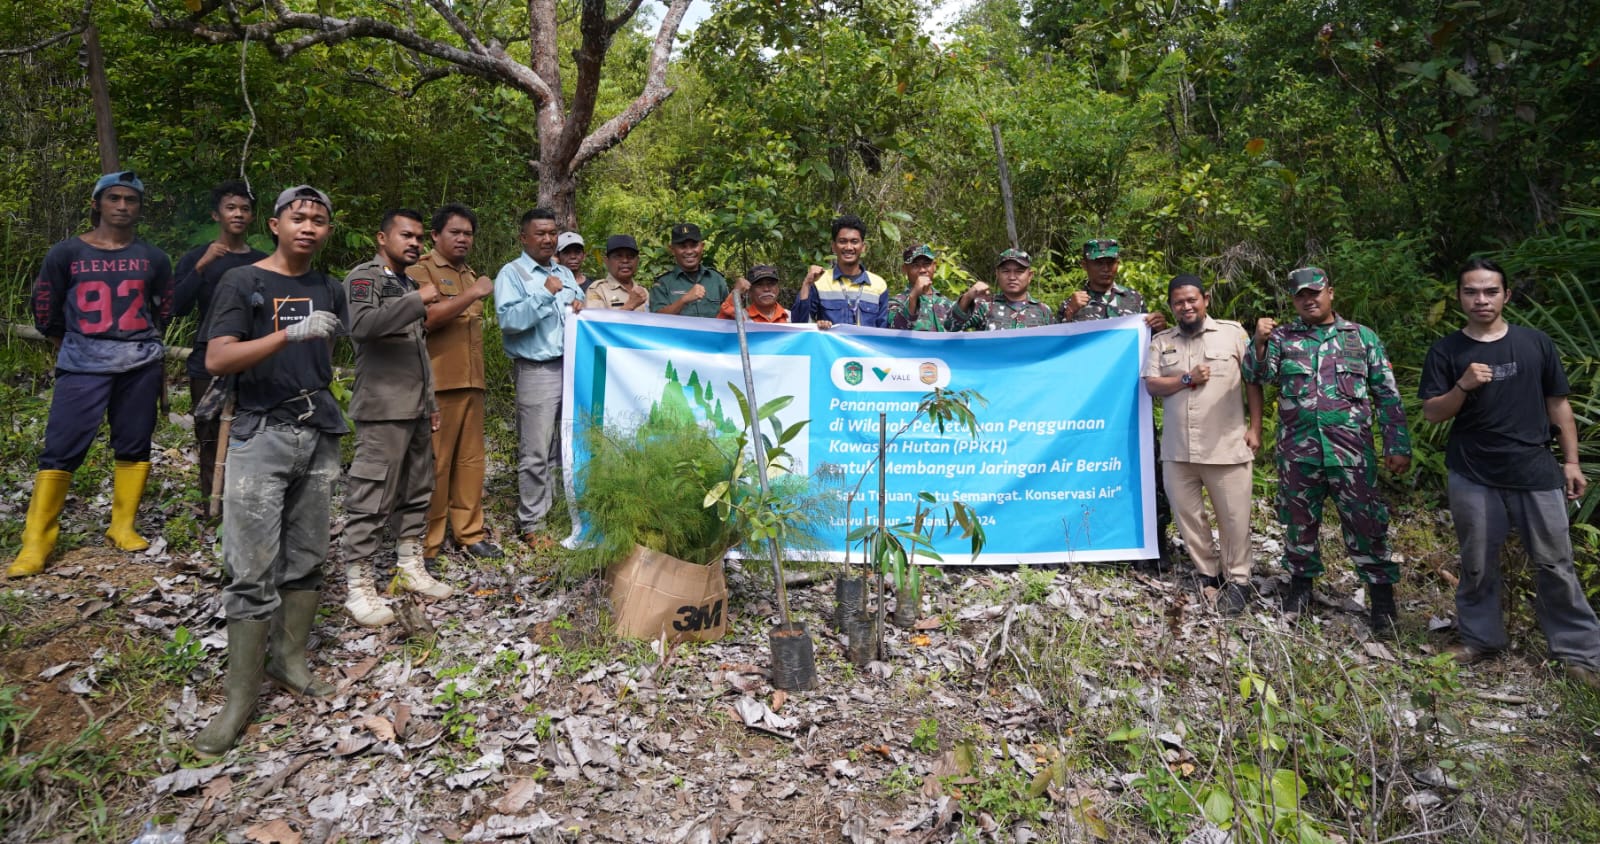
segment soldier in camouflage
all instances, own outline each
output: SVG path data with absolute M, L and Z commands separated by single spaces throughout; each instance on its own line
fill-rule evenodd
M 1146 314 L 1146 321 L 1152 332 L 1164 330 L 1167 326 L 1165 315 L 1158 312 L 1147 313 L 1144 300 L 1140 293 L 1115 281 L 1120 268 L 1120 246 L 1116 240 L 1108 238 L 1088 240 L 1083 247 L 1082 266 L 1088 277 L 1087 287 L 1062 303 L 1057 313 L 1057 322 L 1087 321 L 1140 314 Z
M 934 287 L 934 279 L 937 269 L 937 255 L 927 244 L 915 244 L 902 252 L 902 268 L 908 280 L 907 292 L 891 298 L 886 311 L 885 323 L 887 327 L 904 330 L 943 332 L 956 305 L 954 301 L 940 294 Z
M 992 297 L 990 285 L 978 281 L 960 297 L 946 327 L 948 331 L 980 330 L 1006 330 L 1050 325 L 1055 322 L 1047 305 L 1027 294 L 1032 279 L 1031 256 L 1020 249 L 1007 249 L 998 256 L 996 266 L 996 281 L 1003 295 L 999 299 Z
M 1375 420 L 1382 433 L 1385 468 L 1398 474 L 1409 470 L 1410 438 L 1391 366 L 1380 339 L 1371 329 L 1344 319 L 1334 311 L 1332 285 L 1323 269 L 1308 267 L 1291 272 L 1288 284 L 1299 319 L 1279 328 L 1271 318 L 1260 318 L 1244 365 L 1249 382 L 1279 387 L 1279 418 L 1276 460 L 1279 476 L 1277 513 L 1285 528 L 1285 564 L 1293 579 L 1282 603 L 1285 613 L 1297 618 L 1309 610 L 1313 579 L 1324 571 L 1318 544 L 1324 498 L 1331 496 L 1338 512 L 1346 548 L 1369 592 L 1369 623 L 1376 635 L 1391 634 L 1396 616 L 1393 587 L 1400 574 L 1387 549 L 1388 512 L 1377 488 L 1377 468 L 1372 429 Z

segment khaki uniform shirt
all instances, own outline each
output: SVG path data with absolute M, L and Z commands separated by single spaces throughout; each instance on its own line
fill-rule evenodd
M 428 332 L 427 343 L 436 391 L 486 388 L 483 339 L 483 299 L 471 304 L 448 323 Z M 408 269 L 408 276 L 417 282 L 428 281 L 434 283 L 443 299 L 461 295 L 478 280 L 478 275 L 470 266 L 459 272 L 430 250 L 419 262 Z
M 608 273 L 603 280 L 594 282 L 588 287 L 585 297 L 585 307 L 601 309 L 623 309 L 644 312 L 649 312 L 648 289 L 641 286 L 635 281 L 633 285 L 646 294 L 635 307 L 628 308 L 627 303 L 630 291 L 623 284 Z
M 1142 377 L 1180 376 L 1202 363 L 1210 366 L 1210 380 L 1196 389 L 1183 389 L 1163 399 L 1161 454 L 1162 460 L 1208 464 L 1234 464 L 1252 461 L 1253 455 L 1244 440 L 1246 429 L 1242 366 L 1250 338 L 1239 323 L 1206 317 L 1197 336 L 1188 336 L 1176 325 L 1152 336 Z
M 355 347 L 356 371 L 348 415 L 356 421 L 407 421 L 430 415 L 436 410 L 431 369 L 424 329 L 426 310 L 415 283 L 406 276 L 397 276 L 377 259 L 355 266 L 344 280 L 350 316 L 350 335 Z

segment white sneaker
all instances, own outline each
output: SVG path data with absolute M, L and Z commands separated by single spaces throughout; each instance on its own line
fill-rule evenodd
M 453 588 L 435 579 L 427 571 L 423 560 L 421 544 L 413 540 L 399 542 L 397 557 L 396 574 L 391 588 L 403 589 L 437 599 L 449 598 L 453 593 Z
M 383 599 L 377 595 L 371 576 L 364 565 L 356 564 L 347 567 L 347 599 L 344 606 L 356 623 L 362 626 L 372 628 L 382 627 L 394 623 L 396 619 L 394 612 Z

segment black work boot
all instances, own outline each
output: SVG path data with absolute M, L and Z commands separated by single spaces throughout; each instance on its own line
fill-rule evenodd
M 1368 589 L 1369 617 L 1369 626 L 1374 636 L 1381 639 L 1394 639 L 1397 616 L 1393 584 L 1369 584 Z
M 1309 612 L 1313 594 L 1312 590 L 1314 582 L 1312 578 L 1292 577 L 1289 589 L 1284 595 L 1281 606 L 1283 613 L 1297 618 L 1303 616 Z

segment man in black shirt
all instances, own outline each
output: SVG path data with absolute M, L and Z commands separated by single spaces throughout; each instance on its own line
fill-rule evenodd
M 58 243 L 47 253 L 31 293 L 36 326 L 56 346 L 55 383 L 45 437 L 18 556 L 7 569 L 8 577 L 39 575 L 59 536 L 59 517 L 73 473 L 82 463 L 99 430 L 102 417 L 107 418 L 115 461 L 112 512 L 107 536 L 118 549 L 139 552 L 150 545 L 135 530 L 135 517 L 150 468 L 151 441 L 163 379 L 161 325 L 171 313 L 171 263 L 165 254 L 135 235 L 145 190 L 141 179 L 130 170 L 101 176 L 92 190 L 91 220 L 94 230 Z
M 265 674 L 294 693 L 322 697 L 333 694 L 333 687 L 310 674 L 304 650 L 320 599 L 322 563 L 328 553 L 332 489 L 339 472 L 339 437 L 349 431 L 330 391 L 332 339 L 348 318 L 343 288 L 310 264 L 331 232 L 331 202 L 322 192 L 303 184 L 279 194 L 269 227 L 277 243 L 274 253 L 255 264 L 226 273 L 214 294 L 206 366 L 216 376 L 237 375 L 236 413 L 231 427 L 224 495 L 223 555 L 232 579 L 224 591 L 223 606 L 228 622 L 228 664 L 225 707 L 196 738 L 193 745 L 201 755 L 218 756 L 231 748 L 249 720 L 262 678 L 265 651 Z
M 1509 645 L 1501 613 L 1500 551 L 1510 529 L 1515 527 L 1535 567 L 1535 614 L 1547 638 L 1550 654 L 1563 663 L 1569 678 L 1600 689 L 1600 625 L 1576 577 L 1565 501 L 1580 498 L 1588 484 L 1579 464 L 1575 420 L 1568 400 L 1569 386 L 1552 339 L 1538 330 L 1508 324 L 1501 314 L 1509 296 L 1503 272 L 1492 261 L 1472 259 L 1458 277 L 1458 298 L 1468 318 L 1467 326 L 1435 343 L 1426 357 L 1419 391 L 1426 420 L 1437 424 L 1454 419 L 1447 443 L 1448 494 L 1461 552 L 1461 576 L 1456 598 L 1460 644 L 1450 650 L 1458 662 L 1472 665 Z M 1565 463 L 1558 463 L 1548 445 L 1554 428 Z
M 267 254 L 250 246 L 245 237 L 254 220 L 254 196 L 246 182 L 234 180 L 221 183 L 211 191 L 212 218 L 218 225 L 217 237 L 210 243 L 195 247 L 180 257 L 175 272 L 174 314 L 180 318 L 194 310 L 197 314 L 196 340 L 186 365 L 193 407 L 198 407 L 214 380 L 205 367 L 207 326 L 213 293 L 223 275 L 233 268 L 254 264 Z M 206 419 L 194 418 L 194 426 L 197 448 L 200 488 L 203 500 L 211 500 L 220 417 L 215 416 Z

